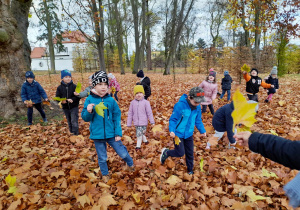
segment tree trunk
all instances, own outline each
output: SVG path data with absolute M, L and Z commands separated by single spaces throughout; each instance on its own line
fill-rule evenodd
M 147 18 L 146 22 L 147 20 L 147 27 L 146 31 L 147 41 L 146 46 L 147 62 L 147 68 L 148 70 L 152 70 L 152 66 L 151 53 L 151 40 L 150 25 L 150 21 L 149 4 L 149 0 L 146 0 L 146 6 Z
M 145 57 L 144 59 L 145 52 L 144 54 L 145 50 L 145 39 L 146 41 L 145 35 L 146 31 L 145 27 L 146 21 L 146 8 L 145 1 L 143 0 L 142 3 L 142 29 L 141 33 L 142 33 L 141 45 L 140 46 L 141 50 L 140 54 L 141 52 L 141 58 L 140 56 L 141 65 L 140 63 L 141 69 L 143 69 L 145 65 L 144 66 Z
M 138 20 L 139 18 L 138 11 L 138 7 L 137 9 L 138 4 L 137 0 L 130 0 L 132 8 L 133 17 L 134 21 L 134 25 L 135 47 L 136 50 L 135 55 L 134 67 L 132 73 L 135 74 L 137 73 L 141 63 L 140 60 L 140 56 L 141 52 L 139 38 L 139 24 Z
M 259 64 L 259 49 L 261 33 L 260 26 L 260 20 L 261 4 L 258 0 L 255 6 L 255 49 L 254 62 L 257 67 Z
M 5 0 L 0 0 L 0 15 L 1 13 L 0 22 L 0 79 L 1 83 L 0 90 L 0 98 L 1 114 L 4 118 L 8 118 L 15 114 L 16 114 L 25 109 L 22 109 L 24 106 L 21 100 L 20 95 L 21 86 L 24 81 L 24 77 L 25 71 L 29 69 L 30 65 L 30 59 L 28 59 L 28 46 L 26 46 L 28 43 L 27 36 L 27 28 L 28 20 L 26 21 L 31 3 L 31 1 L 25 1 L 25 3 L 21 3 L 16 1 L 11 2 L 14 13 L 13 13 L 11 11 L 9 7 L 9 1 Z M 23 22 L 18 22 L 12 15 L 17 15 Z M 23 36 L 26 36 L 27 44 L 23 42 Z M 26 49 L 24 52 L 24 45 Z M 19 12 L 17 14 L 14 12 Z M 24 15 L 22 19 L 22 15 Z M 22 30 L 26 29 L 25 31 Z
M 97 1 L 99 2 L 99 6 L 100 20 L 100 44 L 99 42 L 100 53 L 99 58 L 100 56 L 100 68 L 102 71 L 106 71 L 105 65 L 104 50 L 104 40 L 105 42 L 104 33 L 104 20 L 103 11 L 102 4 L 103 6 L 102 0 Z

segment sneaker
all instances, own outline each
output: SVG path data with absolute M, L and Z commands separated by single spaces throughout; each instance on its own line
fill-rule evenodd
M 193 175 L 194 173 L 195 172 L 191 171 L 187 173 L 190 175 Z
M 31 123 L 26 124 L 29 126 L 33 124 Z
M 270 101 L 267 99 L 263 102 L 268 103 Z
M 136 147 L 135 149 L 136 151 L 140 151 L 141 147 Z
M 149 141 L 143 143 L 146 145 L 150 144 L 149 143 Z
M 127 164 L 128 171 L 130 172 L 134 172 L 135 170 L 135 165 L 129 166 Z
M 102 176 L 102 180 L 105 184 L 106 183 L 110 180 L 110 176 L 108 175 L 104 175 L 106 176 Z
M 164 148 L 163 147 L 162 152 L 160 157 L 160 161 L 162 165 L 163 165 L 167 158 L 168 158 L 167 153 L 167 151 L 170 149 Z
M 48 122 L 46 117 L 45 119 L 44 117 L 43 122 L 47 123 Z
M 229 142 L 228 149 L 232 149 L 230 148 L 235 149 L 236 142 L 232 144 L 230 143 Z

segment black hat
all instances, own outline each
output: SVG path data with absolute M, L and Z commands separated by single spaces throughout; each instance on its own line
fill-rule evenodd
M 94 88 L 97 84 L 102 83 L 107 83 L 108 85 L 108 78 L 106 72 L 102 71 L 99 71 L 95 73 L 92 76 L 92 85 Z
M 252 68 L 250 72 L 251 74 L 252 71 L 256 71 L 258 75 L 258 70 L 256 68 Z
M 137 77 L 142 78 L 144 78 L 144 74 L 143 70 L 139 70 L 138 74 L 137 72 Z

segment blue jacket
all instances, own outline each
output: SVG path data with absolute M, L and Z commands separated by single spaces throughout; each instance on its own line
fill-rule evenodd
M 215 113 L 212 120 L 212 124 L 215 130 L 221 132 L 227 132 L 228 140 L 229 138 L 230 143 L 234 143 L 235 141 L 235 139 L 233 137 L 234 133 L 233 132 L 233 119 L 231 115 L 234 109 L 234 106 L 232 101 L 230 104 L 227 104 L 218 109 Z
M 223 79 L 222 77 L 222 83 L 221 81 L 222 89 L 225 90 L 230 90 L 231 88 L 232 79 L 230 75 L 225 75 Z
M 91 96 L 90 94 L 85 101 L 83 111 L 82 109 L 81 115 L 82 119 L 87 122 L 90 122 L 90 139 L 94 140 L 107 139 L 112 138 L 118 136 L 122 136 L 121 119 L 121 112 L 117 103 L 112 97 L 108 95 L 101 97 L 96 95 L 91 92 Z M 104 102 L 104 105 L 109 109 L 104 109 L 104 118 L 96 113 L 94 105 L 92 113 L 87 112 L 87 105 L 92 104 L 98 105 L 100 102 Z
M 173 111 L 173 112 L 169 120 L 169 130 L 170 132 L 174 132 L 177 137 L 186 139 L 192 136 L 194 131 L 194 130 L 195 125 L 201 134 L 202 134 L 206 132 L 206 131 L 202 122 L 201 108 L 199 104 L 195 110 L 191 110 L 191 109 L 187 101 L 187 95 L 183 94 L 179 100 L 175 105 Z
M 25 81 L 22 86 L 21 93 L 21 97 L 23 102 L 27 100 L 31 100 L 31 101 L 36 104 L 42 102 L 41 96 L 43 99 L 47 99 L 48 98 L 46 94 L 46 93 L 42 87 L 38 82 L 34 80 L 31 84 L 29 82 Z

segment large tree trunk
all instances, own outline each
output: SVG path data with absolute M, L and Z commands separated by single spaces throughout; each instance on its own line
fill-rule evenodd
M 258 0 L 255 6 L 255 51 L 254 60 L 256 67 L 258 66 L 260 62 L 259 61 L 259 56 L 260 40 L 261 36 L 260 23 L 261 4 Z
M 24 80 L 25 71 L 30 68 L 30 48 L 28 49 L 27 31 L 28 21 L 24 20 L 28 18 L 28 12 L 30 7 L 31 1 L 22 1 L 23 3 L 16 1 L 11 2 L 14 14 L 20 18 L 21 22 L 14 18 L 9 5 L 9 1 L 5 0 L 0 0 L 0 15 L 1 13 L 0 22 L 0 79 L 0 104 L 2 115 L 6 118 L 8 118 L 22 110 L 23 104 L 20 98 L 20 88 Z M 24 45 L 24 36 L 27 41 Z M 23 46 L 27 47 L 25 52 Z M 24 15 L 22 19 L 22 15 Z M 26 31 L 22 30 L 26 29 Z
M 134 67 L 132 73 L 135 74 L 137 73 L 141 63 L 140 60 L 141 51 L 140 46 L 139 35 L 139 25 L 138 21 L 139 17 L 138 12 L 138 1 L 136 0 L 130 0 L 131 2 L 133 16 L 134 20 L 134 24 L 135 48 L 136 49 L 135 56 Z
M 146 0 L 146 4 L 147 20 L 147 25 L 146 34 L 147 40 L 146 47 L 147 63 L 147 68 L 148 70 L 152 70 L 152 66 L 151 53 L 151 41 L 150 24 L 150 19 L 149 4 L 149 0 Z

